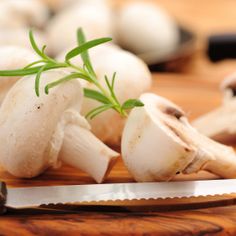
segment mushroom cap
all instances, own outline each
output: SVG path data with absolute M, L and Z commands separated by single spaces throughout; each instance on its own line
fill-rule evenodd
M 80 3 L 80 4 L 89 2 L 93 3 L 97 3 L 100 2 L 100 3 L 105 1 L 107 0 L 41 0 L 41 2 L 42 2 L 48 6 L 49 8 L 55 12 L 57 12 L 61 10 L 63 10 L 68 7 L 69 7 L 74 4 Z
M 138 181 L 145 181 L 168 180 L 172 178 L 178 173 L 183 171 L 194 159 L 196 154 L 196 148 L 183 137 L 176 135 L 176 132 L 169 123 L 173 120 L 177 120 L 184 115 L 181 109 L 169 101 L 156 95 L 150 94 L 144 94 L 139 98 L 146 106 L 139 108 L 134 108 L 130 113 L 125 126 L 122 137 L 122 142 L 121 146 L 122 150 L 122 157 L 126 166 L 137 182 Z M 169 122 L 165 119 L 170 119 L 170 122 Z
M 0 109 L 0 162 L 5 169 L 12 174 L 18 177 L 25 177 L 30 178 L 36 176 L 50 166 L 54 166 L 58 164 L 57 157 L 62 144 L 64 133 L 64 128 L 66 124 L 71 123 L 82 122 L 78 112 L 80 109 L 83 94 L 80 83 L 76 80 L 61 84 L 55 88 L 51 89 L 49 95 L 44 94 L 43 90 L 46 84 L 63 77 L 68 74 L 66 72 L 59 70 L 45 72 L 42 74 L 40 87 L 41 95 L 37 97 L 34 90 L 34 81 L 35 75 L 25 77 L 18 81 L 12 88 L 7 95 Z
M 74 47 L 77 45 L 76 38 L 76 30 L 81 27 L 82 27 L 85 32 L 86 38 L 89 40 L 102 37 L 107 37 L 112 35 L 112 17 L 111 10 L 105 1 L 100 2 L 90 2 L 82 4 L 79 3 L 68 8 L 63 11 L 59 12 L 49 23 L 47 30 L 48 33 L 49 47 L 54 55 L 60 52 L 69 47 Z
M 46 23 L 49 17 L 49 11 L 47 7 L 39 0 L 1 0 L 0 3 L 0 27 L 7 27 L 5 28 L 14 27 L 12 28 L 19 27 L 34 26 L 42 28 Z
M 17 46 L 27 48 L 32 50 L 33 52 L 29 39 L 29 28 L 25 27 L 20 27 L 22 28 L 15 28 L 17 29 L 12 28 L 8 28 L 0 29 L 0 46 Z M 34 32 L 35 38 L 39 47 L 42 47 L 44 44 L 45 40 L 45 36 L 43 32 L 36 30 L 34 30 Z
M 118 43 L 123 47 L 132 51 L 137 54 L 149 53 L 150 51 L 153 55 L 154 51 L 157 59 L 167 55 L 173 51 L 176 47 L 179 40 L 179 34 L 178 29 L 173 19 L 160 7 L 158 5 L 144 2 L 131 2 L 124 5 L 121 9 L 117 14 L 116 23 L 116 31 L 115 37 Z
M 114 71 L 116 75 L 114 91 L 118 99 L 121 103 L 131 98 L 137 98 L 151 87 L 151 74 L 146 64 L 136 56 L 129 52 L 125 51 L 114 45 L 110 44 L 104 44 L 90 50 L 90 55 L 92 63 L 98 79 L 103 86 L 107 88 L 104 77 L 106 74 L 111 81 Z M 114 145 L 116 145 L 120 143 L 121 134 L 124 126 L 125 120 L 116 112 L 112 110 L 107 110 L 89 121 L 91 125 L 93 133 L 100 139 L 105 142 Z M 83 104 L 81 113 L 84 115 L 101 104 L 97 101 L 85 98 Z M 77 65 L 82 65 L 80 57 L 76 57 L 71 61 Z M 93 89 L 96 89 L 96 87 L 84 81 L 82 86 Z
M 0 61 L 0 70 L 12 70 L 22 68 L 29 64 L 30 63 L 38 59 L 39 59 L 32 51 L 26 48 L 15 46 L 3 46 L 1 47 L 0 48 L 0 56 L 1 54 Z M 0 105 L 9 90 L 13 85 L 20 78 L 19 76 L 13 77 L 3 76 L 5 77 L 0 77 Z

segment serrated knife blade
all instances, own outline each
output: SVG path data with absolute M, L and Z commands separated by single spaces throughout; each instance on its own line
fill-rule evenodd
M 225 180 L 211 180 L 195 181 L 173 182 L 142 183 L 131 183 L 109 184 L 80 185 L 60 186 L 35 187 L 17 188 L 7 188 L 7 192 L 5 202 L 5 206 L 7 207 L 19 209 L 33 207 L 40 207 L 41 205 L 56 204 L 76 204 L 93 202 L 126 200 L 155 199 L 177 198 L 207 196 L 230 194 L 236 193 L 236 179 L 229 179 Z M 2 203 L 3 199 L 3 184 L 2 187 Z

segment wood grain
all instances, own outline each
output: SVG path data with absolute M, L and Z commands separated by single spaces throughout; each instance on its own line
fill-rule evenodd
M 95 213 L 81 212 L 77 214 L 55 215 L 34 215 L 8 216 L 0 219 L 0 229 L 1 235 L 39 235 L 43 236 L 60 235 L 141 235 L 165 235 L 172 236 L 193 235 L 236 235 L 236 207 L 219 207 L 217 208 L 174 212 L 160 213 Z

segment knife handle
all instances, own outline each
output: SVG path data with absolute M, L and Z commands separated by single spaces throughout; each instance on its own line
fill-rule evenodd
M 209 37 L 208 42 L 208 49 L 207 53 L 211 61 L 215 62 L 226 59 L 236 59 L 236 34 L 220 34 L 218 35 L 213 35 Z
M 6 206 L 5 206 L 7 198 L 7 188 L 5 182 L 0 182 L 0 214 L 4 214 L 6 211 Z

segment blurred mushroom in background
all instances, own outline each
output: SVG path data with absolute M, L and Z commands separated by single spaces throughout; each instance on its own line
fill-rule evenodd
M 17 29 L 11 28 L 6 28 L 0 29 L 0 46 L 18 46 L 30 49 L 32 49 L 29 38 L 29 31 L 30 29 L 26 27 L 23 27 L 19 28 L 15 28 Z M 34 34 L 38 44 L 39 45 L 42 47 L 45 44 L 46 40 L 45 36 L 43 32 L 38 30 L 34 30 Z
M 47 5 L 51 11 L 56 12 L 57 12 L 64 9 L 64 8 L 69 6 L 74 3 L 78 1 L 79 0 L 41 0 L 41 2 Z
M 180 38 L 179 31 L 175 20 L 171 18 L 166 11 L 157 5 L 149 3 L 136 1 L 131 1 L 130 3 L 126 4 L 120 8 L 117 13 L 116 22 L 115 38 L 120 46 L 144 58 L 146 62 L 166 57 L 175 51 L 178 45 Z
M 151 88 L 151 74 L 147 66 L 143 61 L 133 54 L 127 51 L 123 50 L 117 46 L 112 44 L 105 44 L 92 49 L 90 55 L 92 63 L 98 79 L 101 83 L 105 85 L 105 81 L 104 76 L 107 76 L 110 81 L 111 81 L 114 71 L 116 74 L 114 87 L 114 91 L 118 99 L 122 103 L 129 99 L 138 97 L 143 93 L 147 91 Z M 89 121 L 92 128 L 92 132 L 102 141 L 115 146 L 119 146 L 121 136 L 126 119 L 121 117 L 118 113 L 110 109 L 100 114 Z M 81 114 L 85 115 L 94 108 L 98 107 L 99 103 L 86 97 L 83 102 Z M 82 66 L 82 62 L 80 57 L 76 57 L 72 59 L 73 64 Z M 84 87 L 92 89 L 97 89 L 92 85 L 85 81 L 83 84 Z M 60 60 L 65 57 L 63 53 L 57 57 Z
M 72 47 L 77 45 L 75 33 L 78 28 L 82 27 L 88 40 L 94 39 L 95 38 L 112 36 L 113 28 L 113 21 L 112 10 L 106 0 L 102 0 L 100 1 L 78 1 L 78 3 L 71 6 L 55 15 L 51 20 L 48 25 L 47 29 L 48 37 L 48 43 L 52 54 L 55 55 L 61 52 L 67 48 Z
M 17 46 L 30 47 L 29 38 L 28 36 L 29 28 L 34 28 L 35 33 L 40 45 L 44 43 L 41 42 L 45 41 L 43 32 L 38 29 L 43 29 L 47 22 L 50 16 L 48 8 L 39 0 L 1 0 L 0 3 L 0 46 L 9 45 Z
M 46 5 L 44 4 L 39 0 L 1 0 L 0 3 L 0 28 L 7 27 L 7 28 L 22 27 L 35 27 L 40 28 L 44 27 L 48 20 L 50 15 L 49 16 L 49 11 Z

